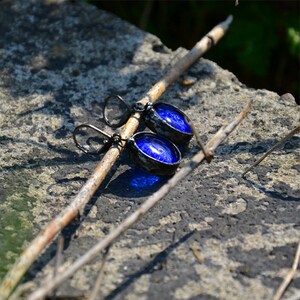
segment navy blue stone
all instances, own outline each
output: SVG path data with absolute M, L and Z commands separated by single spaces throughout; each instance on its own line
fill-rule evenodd
M 149 135 L 144 135 L 137 137 L 135 141 L 140 150 L 145 154 L 161 162 L 166 163 L 172 164 L 178 162 L 179 159 L 178 154 L 176 150 L 177 150 L 172 143 L 168 141 L 168 140 L 158 136 Z
M 169 124 L 169 125 L 178 130 L 185 133 L 192 133 L 192 130 L 190 126 L 186 121 L 184 115 L 182 114 L 171 106 L 164 104 L 160 103 L 155 105 L 155 109 L 159 116 Z

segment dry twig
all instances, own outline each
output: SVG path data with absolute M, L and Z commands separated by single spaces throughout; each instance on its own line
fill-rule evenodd
M 191 121 L 190 125 L 196 140 L 196 141 L 200 148 L 203 152 L 204 155 L 207 162 L 210 163 L 213 157 L 213 153 L 210 150 L 206 149 L 204 144 L 200 136 L 193 123 Z
M 280 300 L 283 295 L 285 291 L 291 282 L 296 273 L 300 258 L 300 240 L 298 244 L 292 267 L 284 279 L 281 285 L 280 285 L 273 298 L 273 300 Z
M 137 129 L 141 115 L 137 112 L 130 117 L 121 133 L 121 137 L 124 142 L 120 145 L 111 147 L 100 162 L 91 176 L 73 200 L 69 206 L 68 206 L 44 228 L 40 234 L 34 239 L 20 256 L 12 268 L 5 277 L 0 287 L 0 300 L 7 299 L 23 276 L 32 264 L 39 256 L 43 250 L 47 247 L 60 231 L 72 221 L 77 216 L 82 213 L 86 205 L 94 194 L 118 158 L 122 149 L 125 145 L 126 141 Z M 174 66 L 164 77 L 153 86 L 139 102 L 145 104 L 150 101 L 155 102 L 175 80 L 195 63 L 201 56 L 221 39 L 224 35 L 232 21 L 232 16 L 229 16 L 226 20 L 215 27 L 204 37 L 181 59 Z
M 96 300 L 99 295 L 98 295 L 102 280 L 103 280 L 104 272 L 104 268 L 108 255 L 109 251 L 109 247 L 107 247 L 102 259 L 101 265 L 100 267 L 99 274 L 97 278 L 93 289 L 91 294 L 88 299 L 89 300 Z
M 10 300 L 17 300 L 21 299 L 23 295 L 27 293 L 35 287 L 35 284 L 31 281 L 23 284 L 21 284 L 18 286 L 10 297 Z
M 64 237 L 62 236 L 59 237 L 57 244 L 57 248 L 55 260 L 55 267 L 53 273 L 52 280 L 55 279 L 56 276 L 58 272 L 58 270 L 63 261 L 63 255 L 64 241 Z M 51 300 L 56 300 L 57 298 L 55 294 L 56 294 L 56 291 L 53 291 L 53 296 L 52 294 Z
M 74 274 L 79 269 L 85 264 L 95 257 L 98 253 L 109 246 L 122 234 L 131 226 L 135 223 L 177 185 L 184 178 L 192 172 L 205 158 L 203 151 L 200 151 L 190 160 L 164 185 L 156 192 L 152 195 L 134 212 L 104 238 L 89 250 L 80 258 L 73 263 L 69 268 L 57 276 L 55 280 L 49 284 L 46 284 L 35 292 L 29 296 L 29 300 L 36 300 L 41 298 L 48 294 L 52 290 Z M 206 149 L 210 149 L 212 153 L 228 136 L 239 124 L 244 119 L 251 107 L 252 102 L 251 100 L 246 107 L 231 123 L 226 126 L 223 126 L 211 139 L 206 145 Z
M 242 177 L 244 177 L 246 173 L 247 173 L 260 163 L 263 160 L 272 152 L 284 143 L 290 138 L 297 133 L 300 132 L 300 125 L 299 125 L 291 131 L 284 137 L 279 141 L 272 147 L 259 159 L 252 165 L 248 168 L 246 169 L 242 175 Z

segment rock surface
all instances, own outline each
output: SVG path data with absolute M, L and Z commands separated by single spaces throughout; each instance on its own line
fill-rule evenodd
M 202 59 L 186 74 L 196 79 L 193 85 L 183 85 L 183 78 L 173 85 L 160 99 L 177 106 L 187 113 L 205 141 L 221 126 L 229 121 L 244 107 L 250 97 L 255 101 L 249 116 L 218 150 L 212 163 L 202 165 L 182 182 L 147 215 L 111 247 L 101 291 L 102 297 L 109 299 L 270 299 L 291 265 L 300 236 L 300 137 L 295 136 L 268 158 L 245 179 L 239 177 L 243 171 L 282 136 L 299 124 L 299 107 L 292 101 L 266 90 L 254 90 L 240 83 L 235 75 L 206 59 Z M 132 103 L 138 100 L 165 72 L 170 65 L 187 50 L 181 49 L 173 52 L 164 46 L 158 38 L 90 5 L 75 1 L 1 1 L 0 6 L 0 127 L 1 160 L 0 193 L 0 276 L 2 277 L 25 245 L 38 233 L 40 229 L 69 203 L 101 159 L 79 153 L 73 143 L 72 132 L 75 126 L 83 122 L 89 122 L 103 128 L 101 104 L 107 95 L 117 92 Z M 163 184 L 164 179 L 156 180 L 138 170 L 124 151 L 107 179 L 86 209 L 86 213 L 82 221 L 74 224 L 65 231 L 65 261 L 72 261 L 80 256 L 143 202 L 146 198 Z M 58 290 L 58 294 L 77 295 L 90 291 L 97 274 L 101 260 L 101 256 L 78 272 Z M 30 270 L 25 279 L 39 286 L 45 277 L 51 274 L 55 259 L 56 244 L 53 243 Z M 199 150 L 193 139 L 184 157 L 184 162 Z M 300 286 L 299 272 L 285 295 L 292 295 Z M 202 258 L 197 261 L 191 249 L 192 244 Z

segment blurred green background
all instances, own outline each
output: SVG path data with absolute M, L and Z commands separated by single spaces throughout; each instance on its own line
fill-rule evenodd
M 253 1 L 239 0 L 239 5 L 235 6 L 235 0 L 221 1 L 198 1 L 194 0 L 178 1 L 159 1 L 155 0 L 135 1 L 118 0 L 110 1 L 90 1 L 89 2 L 102 9 L 109 11 L 139 27 L 158 36 L 166 46 L 174 50 L 181 46 L 189 49 L 193 47 L 195 43 L 213 27 L 230 14 L 234 15 L 234 21 L 229 31 L 216 47 L 212 48 L 205 56 L 217 63 L 222 67 L 231 71 L 247 86 L 257 88 L 265 88 L 276 92 L 280 95 L 288 92 L 293 94 L 298 104 L 300 104 L 299 74 L 300 54 L 300 2 L 296 0 L 268 1 Z

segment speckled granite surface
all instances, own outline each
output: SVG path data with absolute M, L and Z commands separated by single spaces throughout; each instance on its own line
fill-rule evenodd
M 195 85 L 183 86 L 181 78 L 161 99 L 179 107 L 188 114 L 205 141 L 222 125 L 229 121 L 242 109 L 249 98 L 254 99 L 254 106 L 249 116 L 242 124 L 216 152 L 216 157 L 210 165 L 204 164 L 183 181 L 142 220 L 134 226 L 111 248 L 101 292 L 106 299 L 270 299 L 292 263 L 300 233 L 300 136 L 295 136 L 254 170 L 245 180 L 240 177 L 241 172 L 280 138 L 299 123 L 299 108 L 290 97 L 281 97 L 273 92 L 251 89 L 240 83 L 234 75 L 208 60 L 202 59 L 187 73 L 196 79 Z M 80 154 L 73 145 L 72 134 L 74 127 L 82 122 L 89 122 L 104 128 L 101 118 L 101 103 L 106 96 L 113 92 L 118 92 L 131 103 L 139 99 L 164 73 L 169 64 L 186 50 L 172 51 L 164 46 L 157 37 L 141 31 L 114 16 L 82 2 L 46 1 L 4 1 L 0 3 L 0 186 L 0 276 L 3 277 L 8 267 L 31 238 L 64 207 L 69 203 L 96 166 L 99 159 Z M 86 209 L 86 214 L 81 222 L 76 223 L 66 230 L 65 260 L 73 261 L 130 213 L 154 191 L 163 184 L 164 180 L 153 181 L 134 166 L 125 150 L 107 179 Z M 101 262 L 100 257 L 79 272 L 59 289 L 58 294 L 76 295 L 90 291 Z M 52 271 L 56 247 L 54 242 L 27 274 L 26 281 L 31 280 L 38 286 Z M 300 286 L 299 271 L 285 296 L 292 295 Z M 199 150 L 193 139 L 184 157 L 185 161 Z M 198 261 L 191 250 L 191 244 L 198 250 L 202 259 Z

